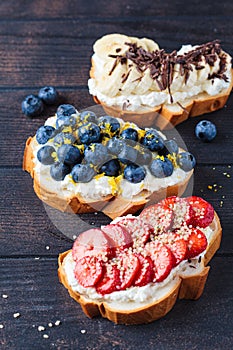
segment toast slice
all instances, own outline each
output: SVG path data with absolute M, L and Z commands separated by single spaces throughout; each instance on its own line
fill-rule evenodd
M 94 45 L 94 54 L 92 58 L 92 66 L 90 72 L 89 89 L 95 102 L 102 105 L 107 114 L 122 118 L 124 120 L 135 122 L 142 127 L 158 126 L 161 130 L 165 129 L 169 129 L 192 117 L 201 115 L 212 112 L 224 107 L 232 89 L 233 83 L 233 72 L 231 68 L 231 57 L 220 49 L 219 43 L 217 43 L 215 63 L 217 67 L 209 66 L 208 61 L 203 54 L 200 58 L 200 63 L 196 62 L 196 55 L 193 61 L 190 52 L 204 49 L 205 45 L 214 43 L 209 43 L 190 49 L 183 54 L 172 54 L 165 56 L 164 60 L 169 58 L 172 63 L 174 62 L 174 56 L 180 63 L 181 57 L 184 63 L 191 64 L 191 68 L 184 80 L 185 68 L 180 64 L 175 64 L 172 78 L 170 77 L 165 85 L 161 87 L 161 81 L 166 81 L 167 77 L 171 72 L 166 74 L 161 71 L 156 75 L 156 79 L 152 77 L 153 70 L 149 77 L 145 73 L 153 64 L 147 65 L 146 61 L 140 58 L 144 55 L 149 61 L 151 54 L 157 61 L 165 50 L 151 50 L 151 48 L 144 49 L 142 39 L 138 39 L 134 42 L 135 38 L 129 37 L 127 41 L 121 34 L 107 35 L 99 39 Z M 204 90 L 200 92 L 200 85 L 194 86 L 190 77 L 194 73 L 194 79 L 201 79 L 199 84 L 203 84 L 210 79 L 213 83 L 217 79 L 223 80 L 223 85 L 221 89 L 216 89 L 216 92 L 209 94 Z M 151 95 L 151 93 L 163 94 L 162 101 L 164 98 L 164 92 L 168 96 L 166 100 L 153 107 L 148 104 L 143 103 L 141 96 Z M 183 86 L 175 88 L 171 91 L 174 82 L 177 78 L 177 74 L 181 74 L 178 78 L 183 81 Z M 182 96 L 172 103 L 172 95 L 177 92 Z M 141 83 L 144 79 L 149 90 L 139 88 Z M 118 45 L 119 55 L 113 53 L 113 49 Z M 135 66 L 139 71 L 139 76 L 132 73 Z M 110 67 L 114 67 L 114 71 L 115 75 L 107 71 Z M 154 81 L 161 78 L 159 88 Z M 184 98 L 181 93 L 187 92 L 188 97 Z M 161 60 L 161 66 L 165 65 L 165 61 Z M 206 69 L 210 75 L 202 73 Z M 181 69 L 182 73 L 177 73 L 177 69 Z M 134 107 L 134 99 L 138 100 Z M 122 73 L 124 65 L 126 70 Z M 193 88 L 194 92 L 189 95 Z M 137 45 L 137 50 L 133 45 Z M 213 68 L 217 71 L 213 73 Z M 119 90 L 115 90 L 116 85 Z M 112 85 L 115 87 L 112 91 Z M 119 72 L 115 72 L 118 68 Z M 222 70 L 223 65 L 225 70 Z
M 71 297 L 80 304 L 84 313 L 89 317 L 101 316 L 110 320 L 118 324 L 139 324 L 152 322 L 166 315 L 171 310 L 178 299 L 189 299 L 196 300 L 202 295 L 210 268 L 207 264 L 212 258 L 220 245 L 222 233 L 221 225 L 216 211 L 211 226 L 213 233 L 212 237 L 208 245 L 203 258 L 198 264 L 198 269 L 193 268 L 193 262 L 186 262 L 176 275 L 175 275 L 164 284 L 162 283 L 160 288 L 156 291 L 151 299 L 141 302 L 136 301 L 126 302 L 120 300 L 114 301 L 94 299 L 75 291 L 69 283 L 64 263 L 68 260 L 72 260 L 72 255 L 71 250 L 65 252 L 59 255 L 58 264 L 59 264 L 58 273 L 59 279 L 68 291 Z
M 85 197 L 80 194 L 74 193 L 62 189 L 54 182 L 56 181 L 51 182 L 48 175 L 43 175 L 42 173 L 35 171 L 36 156 L 35 149 L 38 145 L 35 137 L 29 137 L 26 142 L 23 160 L 23 170 L 29 172 L 33 180 L 34 191 L 41 200 L 50 206 L 55 208 L 63 212 L 78 213 L 84 213 L 101 211 L 108 216 L 113 219 L 118 216 L 125 215 L 129 213 L 133 214 L 144 207 L 146 205 L 157 202 L 163 198 L 174 195 L 181 196 L 186 189 L 193 173 L 193 169 L 185 173 L 185 178 L 177 181 L 174 185 L 164 187 L 156 191 L 142 190 L 139 194 L 135 195 L 130 199 L 122 197 L 120 193 L 106 195 L 97 200 Z

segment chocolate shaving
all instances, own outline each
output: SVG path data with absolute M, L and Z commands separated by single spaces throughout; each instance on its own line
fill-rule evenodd
M 213 67 L 218 58 L 220 60 L 218 72 L 208 75 L 208 81 L 217 78 L 222 79 L 227 82 L 228 78 L 225 74 L 227 67 L 227 55 L 223 53 L 220 44 L 219 40 L 215 40 L 202 45 L 201 45 L 188 52 L 181 55 L 174 51 L 170 54 L 165 52 L 163 49 L 150 52 L 140 47 L 138 47 L 136 43 L 124 43 L 130 47 L 123 55 L 108 55 L 112 58 L 116 58 L 112 67 L 109 73 L 111 75 L 118 63 L 125 64 L 129 61 L 133 62 L 140 73 L 142 73 L 149 68 L 151 78 L 157 82 L 158 86 L 161 91 L 168 89 L 171 100 L 173 104 L 173 100 L 171 92 L 171 86 L 175 70 L 175 65 L 179 65 L 179 74 L 184 77 L 185 85 L 190 77 L 190 73 L 194 70 L 200 70 L 206 68 L 203 64 L 203 57 L 205 62 L 211 67 Z M 122 78 L 122 84 L 126 81 L 132 69 L 129 70 Z M 132 68 L 132 62 L 127 66 Z

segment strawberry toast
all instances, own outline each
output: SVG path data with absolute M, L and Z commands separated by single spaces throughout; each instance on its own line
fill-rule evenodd
M 200 45 L 183 45 L 179 51 L 174 50 L 171 54 L 158 47 L 157 43 L 147 38 L 137 38 L 119 34 L 108 34 L 99 39 L 94 43 L 92 61 L 92 66 L 90 71 L 89 90 L 95 101 L 103 106 L 107 113 L 127 120 L 136 122 L 139 126 L 145 126 L 158 125 L 161 129 L 171 127 L 178 124 L 191 117 L 214 111 L 224 106 L 232 88 L 233 83 L 231 61 L 231 56 L 222 50 L 219 40 L 217 40 Z
M 117 218 L 108 225 L 86 231 L 80 234 L 74 243 L 72 249 L 60 254 L 58 274 L 60 280 L 68 290 L 71 297 L 79 302 L 85 314 L 90 318 L 100 315 L 118 324 L 134 324 L 149 323 L 166 315 L 172 308 L 178 298 L 195 299 L 199 298 L 203 291 L 209 270 L 208 263 L 220 245 L 222 232 L 219 218 L 211 205 L 201 198 L 195 196 L 184 198 L 172 196 L 144 209 L 139 216 L 130 215 Z

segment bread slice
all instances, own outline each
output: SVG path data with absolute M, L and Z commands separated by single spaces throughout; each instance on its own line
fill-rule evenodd
M 134 67 L 134 63 L 128 59 L 128 63 L 122 62 L 118 64 L 120 67 L 119 76 L 112 77 L 119 89 L 116 94 L 108 94 L 107 88 L 110 83 L 111 74 L 106 71 L 104 79 L 103 77 L 103 69 L 107 69 L 111 66 L 109 62 L 110 59 L 108 53 L 111 53 L 112 59 L 112 67 L 114 63 L 114 58 L 118 55 L 112 55 L 113 49 L 118 45 L 120 52 L 124 54 L 126 50 L 125 37 L 120 34 L 107 35 L 98 40 L 94 45 L 94 53 L 98 55 L 97 65 L 92 57 L 92 65 L 90 71 L 90 81 L 96 82 L 96 87 L 92 92 L 92 88 L 89 89 L 95 102 L 102 105 L 107 114 L 121 118 L 126 121 L 136 122 L 138 126 L 143 127 L 158 126 L 161 130 L 172 128 L 191 117 L 197 116 L 212 112 L 224 107 L 232 89 L 233 83 L 233 70 L 229 71 L 230 64 L 228 61 L 228 73 L 230 81 L 227 87 L 223 88 L 220 93 L 214 95 L 210 95 L 206 92 L 201 92 L 189 98 L 172 103 L 162 103 L 154 108 L 148 105 L 142 104 L 133 110 L 125 108 L 123 103 L 115 104 L 106 103 L 100 96 L 106 95 L 108 98 L 123 97 L 127 98 L 126 91 L 122 92 L 122 86 L 121 82 L 123 77 L 130 73 Z M 134 97 L 141 96 L 130 88 L 128 95 L 132 94 Z M 137 39 L 136 44 L 144 49 L 142 39 Z M 148 93 L 158 90 L 153 90 L 153 84 L 148 86 Z M 131 79 L 131 85 L 140 80 L 140 75 L 139 78 Z M 127 43 L 134 43 L 134 38 L 128 37 Z M 122 75 L 120 74 L 125 63 L 126 72 Z M 147 52 L 152 53 L 150 47 L 147 47 Z M 144 71 L 142 67 L 141 77 L 144 77 Z M 229 62 L 231 57 L 222 51 L 226 55 Z M 100 85 L 104 92 L 97 90 Z M 162 90 L 169 94 L 168 87 L 166 90 Z M 190 83 L 190 91 L 193 85 Z M 100 63 L 99 56 L 101 56 L 101 65 Z
M 110 320 L 118 324 L 139 324 L 152 322 L 166 315 L 173 307 L 177 299 L 191 299 L 196 300 L 202 295 L 210 267 L 207 265 L 218 249 L 220 245 L 222 233 L 221 225 L 217 213 L 215 212 L 214 221 L 210 224 L 214 232 L 206 250 L 204 257 L 201 262 L 197 272 L 194 268 L 190 267 L 185 271 L 181 270 L 179 274 L 159 290 L 159 296 L 154 295 L 154 300 L 142 303 L 136 302 L 132 302 L 128 303 L 119 301 L 113 302 L 91 299 L 73 290 L 68 281 L 64 266 L 64 260 L 72 250 L 70 250 L 59 255 L 58 264 L 59 262 L 58 274 L 60 282 L 68 289 L 70 296 L 80 304 L 84 313 L 89 317 L 101 316 Z
M 181 181 L 176 184 L 152 193 L 144 190 L 141 193 L 130 200 L 128 200 L 119 195 L 116 196 L 110 195 L 101 198 L 101 200 L 88 200 L 80 195 L 71 195 L 65 191 L 61 191 L 58 189 L 50 187 L 49 184 L 43 183 L 38 175 L 34 170 L 35 164 L 33 149 L 34 145 L 36 142 L 35 137 L 29 137 L 26 142 L 23 160 L 23 170 L 28 171 L 33 179 L 35 193 L 44 203 L 63 212 L 78 213 L 84 213 L 101 211 L 108 216 L 113 219 L 118 216 L 125 215 L 129 213 L 133 214 L 140 209 L 149 203 L 152 204 L 166 197 L 174 195 L 181 196 L 184 192 L 193 174 L 193 170 L 186 173 L 185 181 Z

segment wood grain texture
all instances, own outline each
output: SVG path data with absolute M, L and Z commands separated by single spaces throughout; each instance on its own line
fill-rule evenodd
M 0 138 L 1 142 L 0 159 L 0 216 L 0 308 L 1 312 L 0 347 L 7 350 L 77 349 L 82 350 L 134 350 L 143 341 L 143 349 L 191 349 L 232 349 L 233 279 L 233 243 L 232 228 L 233 196 L 232 185 L 233 96 L 230 97 L 225 108 L 207 116 L 216 123 L 218 135 L 211 144 L 203 144 L 194 137 L 194 129 L 197 122 L 205 116 L 191 119 L 176 127 L 188 149 L 196 156 L 197 165 L 194 176 L 194 194 L 202 196 L 213 204 L 221 219 L 223 230 L 223 237 L 220 249 L 211 262 L 211 269 L 203 296 L 198 302 L 179 301 L 171 313 L 164 318 L 150 325 L 128 327 L 115 325 L 103 319 L 90 320 L 84 316 L 79 307 L 69 296 L 57 279 L 57 255 L 72 247 L 72 236 L 90 227 L 109 223 L 109 219 L 101 213 L 78 216 L 68 216 L 44 206 L 34 194 L 30 176 L 21 170 L 24 144 L 28 136 L 33 135 L 47 117 L 55 113 L 57 106 L 47 107 L 40 118 L 29 119 L 21 113 L 21 103 L 24 97 L 31 93 L 37 93 L 40 87 L 48 84 L 56 86 L 61 96 L 60 102 L 74 104 L 79 110 L 94 105 L 87 88 L 93 42 L 104 34 L 118 32 L 141 37 L 145 36 L 154 39 L 163 48 L 168 51 L 180 48 L 182 44 L 196 44 L 219 38 L 225 51 L 233 55 L 232 40 L 233 24 L 232 19 L 233 3 L 229 0 L 224 2 L 195 0 L 188 3 L 183 0 L 174 1 L 136 2 L 132 0 L 109 2 L 105 0 L 52 1 L 44 0 L 2 0 L 0 4 Z M 61 326 L 48 327 L 49 322 L 54 322 L 61 319 Z M 37 326 L 45 326 L 47 330 L 39 332 Z M 15 312 L 22 314 L 19 318 L 12 317 Z M 9 298 L 3 299 L 2 294 L 7 294 Z M 42 338 L 47 333 L 49 338 Z

